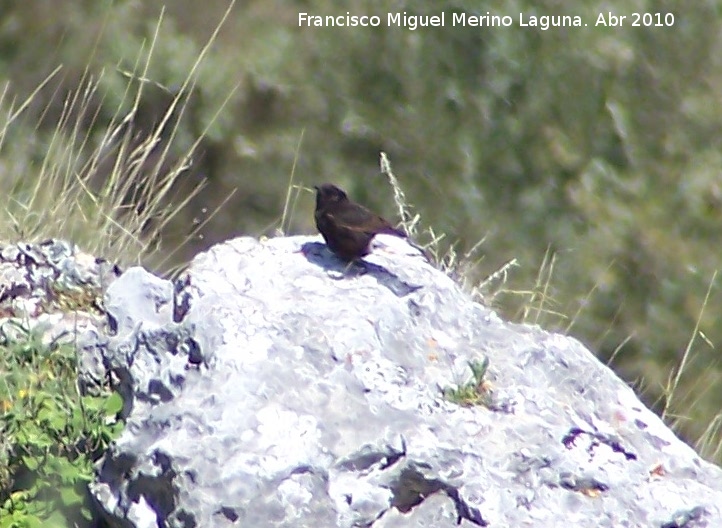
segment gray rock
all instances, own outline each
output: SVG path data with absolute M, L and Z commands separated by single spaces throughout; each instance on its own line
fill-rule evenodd
M 380 235 L 363 263 L 347 267 L 330 255 L 319 238 L 297 237 L 258 241 L 248 238 L 232 240 L 198 256 L 175 286 L 137 269 L 127 271 L 109 289 L 106 304 L 117 327 L 103 358 L 125 385 L 128 420 L 126 431 L 98 465 L 98 477 L 90 487 L 112 526 L 224 527 L 430 526 L 634 527 L 645 526 L 722 526 L 722 470 L 702 460 L 637 399 L 633 391 L 576 340 L 536 328 L 506 323 L 470 298 L 401 239 Z M 466 385 L 472 377 L 469 362 L 490 359 L 484 383 L 471 384 L 484 393 L 486 405 L 462 406 L 443 397 L 442 389 Z
M 81 348 L 79 369 L 81 391 L 101 385 L 106 372 L 100 349 L 106 349 L 106 318 L 100 302 L 103 290 L 111 284 L 120 273 L 118 267 L 82 251 L 74 245 L 61 240 L 48 240 L 38 244 L 21 243 L 0 245 L 0 340 L 14 342 L 24 338 L 29 333 L 36 333 L 45 344 L 56 343 L 68 343 Z
M 29 320 L 29 324 L 42 323 L 45 315 L 59 313 L 77 313 L 100 315 L 101 309 L 95 302 L 102 292 L 121 272 L 116 266 L 81 251 L 76 246 L 60 240 L 48 240 L 39 244 L 20 243 L 5 245 L 0 244 L 0 318 L 5 319 Z

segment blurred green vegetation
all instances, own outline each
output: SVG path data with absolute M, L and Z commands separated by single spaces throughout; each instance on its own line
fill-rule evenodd
M 200 236 L 189 241 L 180 261 L 213 243 L 239 234 L 272 234 L 277 227 L 296 153 L 295 183 L 308 185 L 330 180 L 346 188 L 353 197 L 390 216 L 394 211 L 390 188 L 378 174 L 379 151 L 387 152 L 402 186 L 426 223 L 456 242 L 462 252 L 484 237 L 483 259 L 474 272 L 481 279 L 513 257 L 520 263 L 494 302 L 504 313 L 578 336 L 638 389 L 640 393 L 706 456 L 720 461 L 721 366 L 715 346 L 722 341 L 722 330 L 715 323 L 722 306 L 717 284 L 712 284 L 708 304 L 701 310 L 714 271 L 720 268 L 722 233 L 722 64 L 722 2 L 623 1 L 577 2 L 558 0 L 376 2 L 352 0 L 341 8 L 327 0 L 238 2 L 194 78 L 198 82 L 173 130 L 162 137 L 172 157 L 181 157 L 197 137 L 204 136 L 184 181 L 209 183 L 163 235 L 169 248 L 183 241 L 194 226 L 206 221 Z M 0 153 L 0 179 L 37 176 L 68 92 L 77 89 L 87 71 L 98 82 L 98 92 L 88 99 L 94 116 L 80 153 L 98 144 L 104 122 L 131 103 L 123 98 L 129 82 L 145 85 L 133 126 L 139 135 L 157 125 L 228 5 L 222 0 L 168 2 L 159 27 L 162 1 L 73 2 L 60 8 L 48 0 L 4 1 L 0 23 L 0 74 L 10 94 L 23 100 L 58 64 L 63 66 L 9 130 Z M 386 14 L 391 10 L 413 14 L 448 14 L 445 28 L 298 28 L 298 14 Z M 580 15 L 588 27 L 539 29 L 518 27 L 518 13 Z M 514 27 L 451 28 L 451 12 L 484 13 L 513 16 Z M 312 194 L 299 192 L 289 231 L 312 233 Z M 631 27 L 631 12 L 674 13 L 673 27 Z M 594 27 L 598 13 L 628 14 L 623 27 Z M 692 337 L 689 358 L 671 402 L 668 386 Z M 136 64 L 155 40 L 148 71 L 140 77 Z M 230 202 L 209 221 L 208 213 L 235 190 Z M 542 315 L 529 319 L 529 306 L 536 306 Z

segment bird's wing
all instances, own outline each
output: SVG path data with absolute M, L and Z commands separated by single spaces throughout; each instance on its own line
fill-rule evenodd
M 348 219 L 344 219 L 342 215 L 335 215 L 332 213 L 326 213 L 326 215 L 334 221 L 336 225 L 353 232 L 372 234 L 391 228 L 383 218 L 370 214 L 362 219 L 362 221 Z

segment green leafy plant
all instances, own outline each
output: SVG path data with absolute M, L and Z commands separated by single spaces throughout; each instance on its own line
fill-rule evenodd
M 124 424 L 116 418 L 123 405 L 121 396 L 107 387 L 99 388 L 96 394 L 81 395 L 77 386 L 77 363 L 75 347 L 70 344 L 44 343 L 38 332 L 24 331 L 19 339 L 0 336 L 0 414 L 2 418 L 0 428 L 0 477 L 0 528 L 46 526 L 62 528 L 86 524 L 91 518 L 87 485 L 93 474 L 93 463 L 119 434 Z
M 459 405 L 468 407 L 478 405 L 490 406 L 492 402 L 491 399 L 490 384 L 484 378 L 490 362 L 486 356 L 481 360 L 472 360 L 468 364 L 472 372 L 472 379 L 467 382 L 456 387 L 447 387 L 442 390 L 443 396 L 448 400 Z

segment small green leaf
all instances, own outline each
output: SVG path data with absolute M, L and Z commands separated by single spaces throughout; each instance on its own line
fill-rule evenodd
M 31 456 L 23 456 L 22 459 L 24 465 L 31 471 L 36 471 L 40 465 L 40 461 L 35 457 Z
M 76 406 L 73 410 L 71 418 L 69 424 L 70 428 L 74 431 L 79 431 L 83 430 L 83 427 L 85 422 L 85 418 L 82 410 L 80 406 Z
M 71 507 L 76 506 L 83 502 L 84 496 L 80 493 L 79 493 L 75 486 L 68 486 L 60 489 L 60 495 L 62 503 L 67 507 Z
M 48 421 L 48 425 L 56 432 L 60 432 L 64 431 L 67 425 L 67 418 L 65 415 L 58 412 L 51 417 Z
M 55 445 L 56 443 L 50 436 L 43 432 L 30 432 L 27 436 L 26 441 L 26 445 L 31 446 L 43 450 L 47 448 Z
M 106 413 L 111 415 L 115 415 L 121 411 L 123 407 L 123 400 L 119 393 L 114 392 L 110 397 L 106 399 L 105 404 L 105 409 Z
M 37 526 L 42 527 L 65 528 L 70 528 L 71 525 L 68 524 L 68 520 L 64 514 L 59 511 L 55 511 L 43 522 Z
M 83 399 L 83 403 L 87 411 L 98 411 L 103 409 L 105 403 L 103 398 L 95 396 L 84 396 Z
M 479 382 L 483 380 L 484 375 L 485 375 L 489 365 L 489 361 L 488 357 L 484 357 L 481 361 L 476 360 L 468 362 L 469 366 L 476 381 Z

